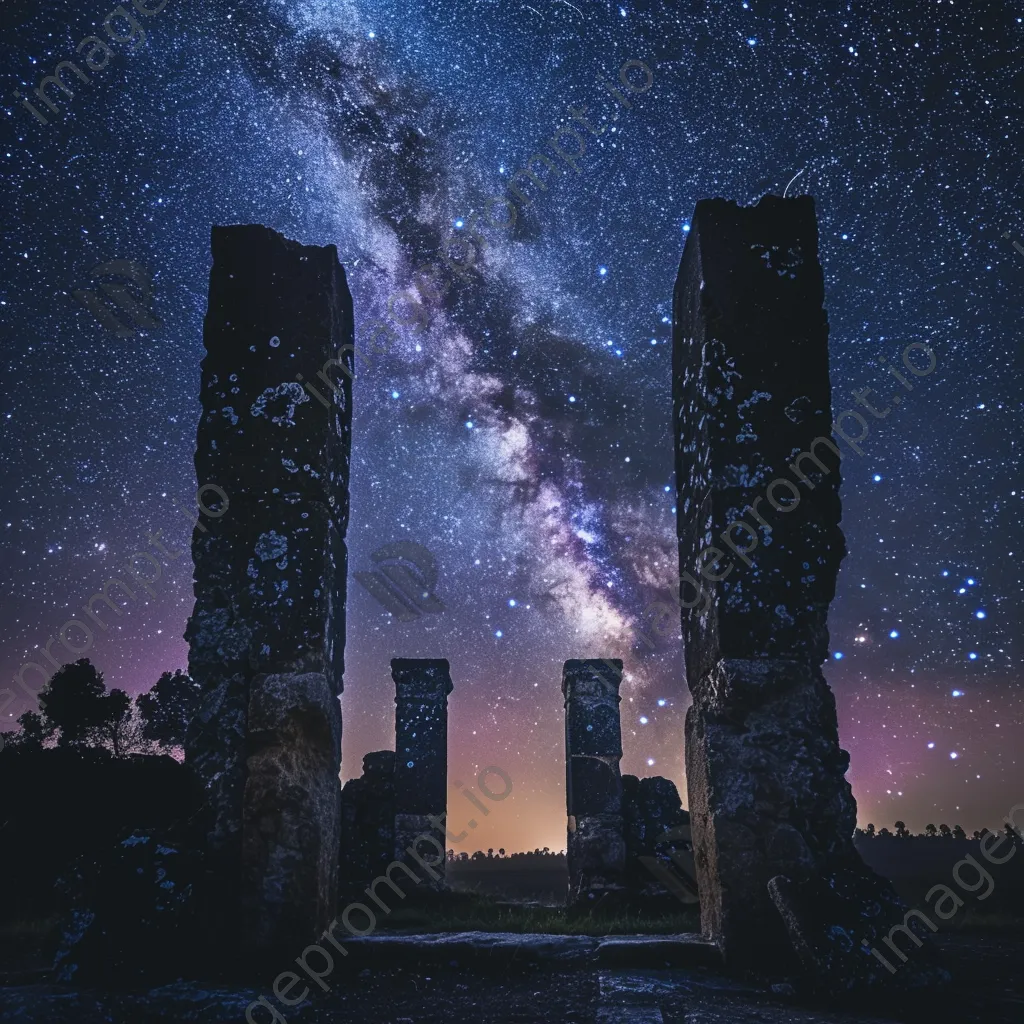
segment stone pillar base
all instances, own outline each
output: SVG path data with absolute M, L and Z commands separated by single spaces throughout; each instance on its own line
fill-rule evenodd
M 607 895 L 624 891 L 624 878 L 626 855 L 623 820 L 621 814 L 594 814 L 568 818 L 567 859 L 570 866 L 569 891 L 569 904 L 586 903 Z
M 720 943 L 728 963 L 758 969 L 794 966 L 793 946 L 767 885 L 777 875 L 801 882 L 842 868 L 866 871 L 852 844 L 857 810 L 845 773 L 850 758 L 839 746 L 834 698 L 820 670 L 793 659 L 724 659 L 693 687 L 698 698 L 686 716 L 686 765 L 703 932 Z M 874 880 L 874 899 L 887 898 L 892 887 L 869 871 Z M 870 895 L 873 886 L 866 881 L 861 891 Z
M 395 858 L 408 866 L 420 880 L 413 891 L 428 892 L 447 891 L 445 876 L 445 855 L 444 834 L 432 825 L 429 815 L 417 814 L 395 814 Z
M 311 941 L 327 927 L 334 915 L 337 897 L 337 854 L 340 838 L 340 787 L 341 711 L 334 689 L 322 673 L 292 673 L 258 675 L 251 684 L 248 721 L 249 753 L 243 803 L 242 876 L 242 934 L 246 947 L 273 952 Z

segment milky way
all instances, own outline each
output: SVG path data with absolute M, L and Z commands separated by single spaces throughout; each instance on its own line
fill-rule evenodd
M 852 391 L 892 388 L 882 363 L 916 341 L 933 347 L 939 364 L 843 463 L 844 529 L 849 545 L 831 618 L 833 656 L 828 665 L 862 821 L 994 825 L 1024 794 L 1021 664 L 1019 295 L 1024 282 L 1018 137 L 1024 26 L 1008 4 L 920 3 L 905 11 L 798 3 L 405 2 L 395 5 L 318 0 L 196 5 L 174 0 L 154 15 L 135 14 L 146 41 L 119 20 L 110 62 L 57 101 L 67 114 L 44 126 L 19 100 L 101 27 L 111 3 L 79 13 L 5 1 L 0 38 L 9 85 L 4 130 L 3 430 L 1 670 L 10 678 L 156 530 L 175 553 L 187 543 L 192 470 L 211 224 L 264 223 L 306 244 L 336 244 L 355 298 L 359 350 L 373 321 L 406 318 L 393 345 L 356 363 L 350 572 L 372 570 L 371 552 L 394 540 L 421 543 L 437 558 L 441 611 L 400 623 L 350 578 L 342 774 L 358 774 L 361 754 L 393 743 L 392 656 L 446 657 L 451 661 L 450 780 L 471 781 L 489 763 L 508 771 L 516 789 L 473 838 L 485 847 L 564 846 L 564 773 L 560 664 L 567 657 L 623 657 L 623 771 L 683 780 L 681 723 L 688 702 L 677 634 L 638 645 L 643 609 L 669 591 L 675 566 L 669 335 L 672 286 L 695 201 L 717 194 L 749 204 L 765 193 L 812 194 L 818 203 L 836 411 L 855 407 Z M 88 652 L 112 684 L 139 692 L 187 657 L 181 633 L 192 602 L 188 558 L 176 555 Z M 105 328 L 72 293 L 93 287 L 93 267 L 116 259 L 137 262 L 152 274 L 156 327 L 123 337 Z M 551 162 L 507 228 L 501 198 L 536 152 Z M 408 304 L 416 270 L 441 260 L 443 287 Z

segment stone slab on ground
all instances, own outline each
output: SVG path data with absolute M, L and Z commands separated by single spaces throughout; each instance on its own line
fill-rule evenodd
M 597 950 L 597 960 L 601 965 L 614 966 L 635 966 L 639 964 L 650 966 L 697 967 L 721 968 L 723 964 L 720 949 L 697 933 L 685 933 L 676 935 L 610 936 L 600 938 Z
M 690 966 L 722 966 L 718 948 L 697 934 L 593 936 L 495 932 L 461 932 L 428 934 L 378 935 L 346 939 L 344 944 L 349 953 L 349 959 L 397 962 L 457 961 L 461 964 L 473 964 L 507 958 L 523 962 L 558 965 L 575 964 L 600 964 L 637 967 Z

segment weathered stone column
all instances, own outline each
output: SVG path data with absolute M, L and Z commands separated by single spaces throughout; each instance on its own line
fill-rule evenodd
M 567 857 L 570 904 L 584 903 L 623 889 L 626 853 L 622 812 L 622 783 L 619 764 L 622 754 L 618 691 L 622 674 L 622 660 L 568 660 L 563 665 L 562 691 L 564 696 L 566 741 Z
M 728 963 L 763 968 L 793 956 L 790 940 L 824 972 L 824 963 L 849 978 L 881 967 L 857 944 L 898 901 L 888 884 L 866 869 L 852 846 L 857 809 L 845 774 L 850 757 L 839 746 L 835 700 L 819 668 L 828 654 L 827 614 L 845 544 L 839 525 L 839 452 L 833 441 L 826 316 L 813 199 L 767 197 L 750 209 L 719 199 L 698 202 L 676 283 L 674 326 L 674 408 L 681 605 L 687 679 L 694 700 L 686 718 L 686 760 L 689 803 L 704 932 L 722 945 Z M 792 895 L 810 888 L 820 918 L 794 923 Z M 793 933 L 806 925 L 805 942 Z
M 421 888 L 440 889 L 444 887 L 445 865 L 445 837 L 435 821 L 446 813 L 447 785 L 447 697 L 453 688 L 448 660 L 440 659 L 392 659 L 391 669 L 396 688 L 396 743 L 394 783 L 395 829 L 395 857 L 408 864 L 421 880 Z M 416 855 L 408 852 L 415 845 Z
M 316 377 L 338 355 L 350 368 L 353 324 L 351 299 L 335 247 L 304 247 L 260 226 L 213 228 L 213 264 L 205 329 L 196 467 L 200 484 L 216 484 L 231 501 L 228 515 L 196 524 L 193 541 L 195 606 L 187 628 L 190 673 L 203 685 L 203 700 L 186 739 L 186 758 L 207 790 L 209 853 L 220 877 L 217 890 L 231 919 L 231 940 L 257 952 L 301 950 L 330 920 L 335 910 L 340 802 L 340 692 L 342 687 L 351 397 L 350 379 L 334 371 L 335 387 Z M 298 380 L 317 382 L 313 394 Z

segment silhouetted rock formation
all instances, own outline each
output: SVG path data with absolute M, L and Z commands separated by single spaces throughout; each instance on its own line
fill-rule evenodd
M 196 469 L 205 502 L 215 504 L 214 494 L 228 495 L 228 513 L 194 530 L 195 606 L 187 628 L 190 674 L 203 688 L 202 704 L 187 734 L 186 757 L 206 787 L 210 810 L 209 841 L 215 862 L 223 872 L 225 905 L 241 908 L 230 939 L 260 951 L 300 949 L 328 924 L 335 907 L 339 826 L 341 717 L 338 699 L 342 684 L 351 397 L 350 378 L 341 373 L 330 397 L 312 397 L 297 380 L 313 380 L 322 367 L 351 365 L 352 303 L 335 247 L 304 247 L 260 226 L 213 228 L 213 254 L 201 389 L 203 412 L 197 436 Z
M 396 688 L 396 745 L 394 779 L 394 857 L 407 864 L 422 881 L 421 889 L 444 888 L 445 857 L 444 834 L 436 822 L 446 814 L 447 786 L 447 697 L 453 690 L 448 661 L 441 659 L 392 659 L 391 669 Z
M 383 873 L 394 857 L 395 843 L 395 814 L 394 781 L 395 755 L 393 751 L 375 751 L 363 756 L 363 775 L 346 783 L 342 791 L 340 871 L 339 882 L 342 887 L 352 885 L 359 888 Z
M 588 902 L 623 889 L 626 851 L 623 835 L 622 790 L 619 762 L 622 756 L 618 690 L 622 673 L 622 660 L 569 660 L 564 663 L 562 687 L 566 718 L 567 859 L 569 872 L 568 903 L 575 904 Z
M 826 941 L 822 921 L 806 918 L 794 896 L 794 887 L 843 876 L 843 890 L 864 915 L 878 914 L 894 895 L 888 884 L 864 867 L 852 844 L 857 809 L 845 774 L 850 758 L 839 746 L 835 702 L 819 667 L 828 654 L 827 612 L 845 545 L 839 526 L 839 452 L 830 439 L 832 420 L 826 320 L 813 200 L 767 197 L 750 209 L 719 199 L 698 202 L 675 288 L 674 409 L 681 604 L 687 678 L 694 702 L 686 718 L 686 759 L 690 811 L 705 933 L 721 942 L 729 963 L 765 967 L 794 940 L 801 953 Z M 845 968 L 855 976 L 867 959 L 854 936 Z M 767 883 L 777 875 L 792 880 L 775 888 L 786 924 L 772 902 Z
M 625 882 L 631 897 L 664 897 L 670 895 L 688 902 L 696 902 L 696 890 L 690 850 L 689 815 L 682 807 L 678 790 L 671 780 L 659 776 L 644 778 L 622 775 L 622 811 L 626 858 Z

